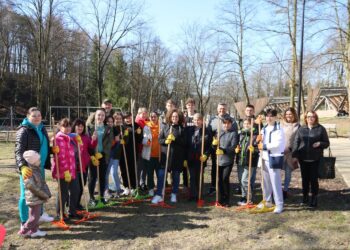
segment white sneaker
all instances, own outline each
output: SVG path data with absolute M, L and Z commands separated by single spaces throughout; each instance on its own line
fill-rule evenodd
M 258 204 L 257 208 L 261 209 L 265 207 L 270 208 L 274 205 L 270 202 L 266 201 L 267 202 L 263 203 L 262 202 Z
M 130 192 L 129 188 L 125 188 L 122 194 L 120 195 L 127 196 L 131 193 Z
M 36 232 L 31 234 L 30 236 L 31 238 L 42 237 L 46 236 L 48 234 L 44 231 L 40 231 L 39 228 Z
M 177 201 L 177 199 L 176 194 L 172 193 L 171 194 L 171 198 L 170 200 L 172 203 L 176 203 Z
M 40 218 L 39 220 L 39 224 L 40 223 L 52 222 L 54 219 L 54 218 L 50 216 L 46 213 L 43 213 Z
M 107 189 L 104 193 L 104 198 L 107 200 L 111 198 L 111 195 Z
M 136 189 L 131 189 L 131 195 L 134 196 L 136 195 Z
M 273 212 L 273 213 L 278 214 L 282 213 L 283 211 L 283 206 L 276 206 Z
M 154 190 L 152 189 L 150 189 L 148 193 L 149 196 L 154 196 Z
M 163 201 L 162 197 L 158 195 L 155 195 L 151 201 L 152 204 L 158 204 L 158 203 Z

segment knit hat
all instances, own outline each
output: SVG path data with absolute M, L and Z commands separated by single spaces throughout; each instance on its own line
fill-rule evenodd
M 23 154 L 24 159 L 31 165 L 34 166 L 40 166 L 40 154 L 33 150 L 27 150 L 29 151 L 25 151 Z

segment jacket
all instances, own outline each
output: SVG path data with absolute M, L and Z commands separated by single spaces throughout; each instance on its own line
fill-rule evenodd
M 299 123 L 288 123 L 284 122 L 282 123 L 281 124 L 282 129 L 283 127 L 286 142 L 285 145 L 284 157 L 284 161 L 293 171 L 294 169 L 292 159 L 292 150 L 293 144 L 296 134 L 297 130 L 299 129 L 300 125 Z
M 185 128 L 186 136 L 185 135 L 186 141 L 186 160 L 191 161 L 199 161 L 199 159 L 202 153 L 201 151 L 202 143 L 202 137 L 203 129 L 201 128 L 196 132 L 195 126 L 190 126 Z M 208 128 L 205 128 L 204 147 L 204 154 L 208 156 L 209 155 L 211 151 L 211 147 L 210 147 L 212 139 L 210 131 Z
M 211 132 L 212 136 L 216 136 L 218 128 L 219 122 L 219 118 L 222 122 L 223 120 L 224 119 L 218 116 L 214 116 L 216 117 L 211 118 L 209 122 L 208 128 Z M 238 130 L 238 126 L 237 123 L 233 117 L 231 117 L 232 121 L 232 130 L 236 131 L 236 134 Z M 228 116 L 229 118 L 230 116 L 229 114 L 225 114 L 224 117 Z M 221 127 L 221 131 L 223 131 L 223 127 Z M 222 123 L 221 124 L 222 126 Z
M 295 157 L 299 159 L 299 161 L 306 161 L 304 160 L 312 161 L 316 161 L 320 159 L 323 155 L 323 150 L 330 146 L 328 135 L 326 129 L 322 125 L 318 124 L 310 129 L 306 126 L 300 127 L 297 132 L 294 140 L 292 152 L 292 157 Z M 316 142 L 320 142 L 320 146 L 314 149 L 312 145 Z
M 32 170 L 32 176 L 24 180 L 25 192 L 25 196 L 26 204 L 29 206 L 39 205 L 42 204 L 48 200 L 51 196 L 50 190 L 49 189 L 44 179 L 42 178 L 40 169 L 39 165 L 38 167 L 34 166 L 29 166 Z
M 154 124 L 150 122 L 147 122 L 143 129 L 143 137 L 142 142 L 143 146 L 142 151 L 142 158 L 148 160 L 152 157 L 157 158 L 159 158 L 160 146 L 158 141 L 159 133 L 159 124 Z M 148 142 L 150 142 L 150 145 L 148 145 Z
M 80 145 L 81 154 L 81 158 L 82 164 L 83 173 L 86 173 L 87 166 L 88 166 L 91 160 L 89 152 L 90 151 L 95 149 L 97 145 L 97 140 L 91 140 L 90 136 L 85 134 L 86 135 L 81 135 L 81 138 L 83 145 Z M 78 167 L 78 172 L 80 172 L 80 167 Z
M 224 131 L 222 130 L 219 137 L 219 148 L 223 150 L 224 154 L 219 156 L 219 166 L 226 166 L 233 165 L 234 161 L 235 153 L 235 149 L 237 145 L 238 141 L 237 140 L 237 130 L 232 126 L 228 131 Z
M 162 129 L 158 139 L 161 146 L 161 167 L 165 169 L 166 162 L 168 159 L 168 170 L 182 171 L 183 167 L 183 163 L 185 159 L 185 132 L 184 128 L 180 125 L 174 125 L 166 124 Z M 176 139 L 170 145 L 169 157 L 167 160 L 167 149 L 169 145 L 165 144 L 166 139 L 170 133 L 170 129 L 172 126 L 172 133 Z
M 59 148 L 59 152 L 57 155 L 58 159 L 59 171 L 59 177 L 60 179 L 64 179 L 64 172 L 68 170 L 73 180 L 74 179 L 76 178 L 76 164 L 75 151 L 74 146 L 71 141 L 73 140 L 70 136 L 59 131 L 56 135 L 56 143 Z M 52 177 L 57 180 L 57 170 L 56 159 L 55 156 L 52 160 Z
M 278 156 L 282 156 L 284 155 L 285 143 L 285 138 L 283 129 L 278 122 L 275 122 L 275 123 L 271 131 L 269 133 L 268 130 L 269 126 L 267 125 L 266 124 L 262 130 L 263 144 L 263 150 L 262 159 L 266 160 L 267 161 L 269 160 L 269 156 L 277 157 Z
M 249 157 L 250 153 L 248 149 L 250 145 L 250 130 L 251 129 L 247 130 L 242 129 L 239 133 L 239 141 L 240 151 L 237 155 L 237 164 L 244 167 L 249 166 Z M 256 138 L 257 137 L 255 128 L 254 127 L 253 132 L 252 144 L 254 148 L 254 151 L 252 155 L 252 167 L 257 167 L 258 160 L 259 156 L 259 152 L 257 147 Z

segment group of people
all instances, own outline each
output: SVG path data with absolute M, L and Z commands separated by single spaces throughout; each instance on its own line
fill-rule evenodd
M 113 112 L 111 99 L 104 100 L 100 108 L 85 121 L 79 118 L 72 123 L 67 117 L 60 120 L 54 138 L 50 140 L 43 124 L 40 111 L 36 108 L 30 108 L 26 117 L 18 129 L 15 149 L 16 161 L 20 176 L 20 187 L 19 212 L 21 223 L 20 235 L 28 237 L 45 236 L 45 232 L 38 230 L 39 221 L 51 221 L 55 219 L 44 212 L 43 204 L 52 196 L 45 182 L 45 169 L 51 169 L 53 179 L 59 179 L 61 198 L 56 200 L 56 210 L 57 216 L 67 211 L 59 205 L 68 206 L 67 218 L 79 218 L 77 211 L 82 209 L 81 200 L 84 186 L 87 181 L 90 199 L 89 205 L 94 206 L 99 202 L 106 203 L 110 198 L 122 195 L 132 195 L 139 189 L 149 193 L 153 205 L 164 201 L 164 185 L 171 185 L 170 202 L 176 203 L 178 199 L 179 186 L 182 173 L 183 184 L 188 190 L 190 201 L 197 201 L 200 195 L 201 165 L 205 167 L 211 157 L 211 182 L 207 194 L 218 192 L 218 203 L 223 206 L 230 206 L 230 178 L 233 165 L 237 164 L 238 179 L 242 196 L 237 205 L 245 205 L 253 201 L 257 165 L 262 167 L 262 189 L 266 207 L 272 207 L 275 202 L 274 213 L 282 213 L 284 201 L 287 196 L 292 171 L 300 166 L 302 178 L 303 196 L 302 204 L 316 207 L 318 191 L 318 165 L 324 149 L 329 146 L 329 140 L 325 129 L 318 122 L 317 114 L 313 111 L 307 112 L 304 117 L 305 125 L 300 126 L 296 112 L 293 108 L 288 108 L 283 114 L 283 118 L 279 123 L 276 110 L 270 109 L 265 111 L 266 126 L 263 125 L 262 116 L 255 117 L 254 106 L 249 104 L 245 109 L 245 116 L 239 123 L 227 113 L 227 104 L 220 103 L 217 108 L 217 114 L 206 122 L 202 114 L 195 112 L 195 99 L 189 98 L 186 102 L 186 115 L 176 107 L 172 100 L 166 101 L 166 113 L 162 115 L 142 107 L 138 109 L 137 116 L 133 117 L 131 112 Z M 281 173 L 282 168 L 285 172 L 284 184 L 282 186 Z M 99 198 L 95 197 L 96 182 L 98 182 Z M 311 185 L 311 199 L 308 197 Z M 168 182 L 168 172 L 171 178 Z

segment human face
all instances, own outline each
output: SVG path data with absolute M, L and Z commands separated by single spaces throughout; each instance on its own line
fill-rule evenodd
M 122 125 L 123 124 L 123 120 L 122 116 L 118 115 L 116 117 L 115 115 L 115 120 L 114 124 L 117 126 Z
M 104 122 L 105 118 L 105 112 L 101 111 L 103 110 L 98 110 L 95 114 L 95 120 L 97 124 L 102 124 Z
M 151 113 L 150 117 L 152 122 L 155 123 L 159 122 L 158 121 L 158 117 L 155 113 Z
M 254 109 L 251 107 L 246 107 L 245 111 L 245 115 L 248 117 L 250 117 L 254 116 Z
M 143 112 L 140 114 L 140 118 L 145 120 L 148 119 L 148 113 L 147 112 Z
M 27 117 L 30 123 L 31 123 L 36 126 L 38 126 L 42 121 L 42 119 L 41 112 L 37 110 L 36 111 L 32 111 L 31 113 L 27 115 Z
M 188 114 L 193 114 L 194 112 L 195 107 L 194 103 L 190 102 L 186 104 L 186 108 L 188 112 Z
M 274 125 L 275 122 L 277 118 L 276 116 L 271 116 L 269 113 L 265 118 L 267 123 L 269 124 L 267 125 Z
M 219 116 L 221 117 L 225 115 L 227 111 L 226 109 L 226 105 L 218 105 L 217 110 Z
M 109 117 L 106 122 L 106 124 L 110 127 L 114 126 L 113 125 L 113 121 L 114 122 L 112 118 L 110 117 Z
M 292 112 L 291 111 L 287 111 L 285 114 L 285 118 L 288 123 L 292 123 L 293 119 L 294 121 L 294 116 Z
M 312 126 L 313 125 L 315 124 L 316 118 L 316 117 L 313 113 L 309 112 L 308 112 L 306 117 L 307 119 L 307 124 Z
M 83 133 L 84 127 L 81 123 L 80 125 L 76 125 L 75 128 L 76 133 L 80 135 Z
M 201 128 L 203 125 L 203 119 L 201 119 L 195 116 L 193 119 L 193 122 L 194 126 Z
M 174 105 L 170 103 L 166 103 L 166 107 L 167 111 L 169 111 L 175 108 L 175 106 Z
M 243 128 L 246 129 L 250 129 L 250 122 L 247 120 L 246 119 L 243 123 Z
M 64 127 L 62 126 L 61 125 L 60 130 L 61 132 L 65 134 L 67 134 L 71 133 L 71 126 Z
M 223 122 L 223 127 L 224 131 L 228 131 L 232 126 L 232 123 L 230 122 L 225 122 L 224 124 Z
M 171 120 L 172 124 L 177 125 L 179 121 L 179 116 L 177 112 L 173 112 L 175 113 L 172 113 Z
M 126 117 L 124 118 L 124 122 L 127 124 L 131 124 L 132 123 L 132 119 L 131 116 Z
M 108 113 L 111 111 L 112 107 L 112 103 L 110 103 L 106 102 L 108 103 L 104 103 L 100 106 L 104 109 L 106 109 L 104 110 Z

